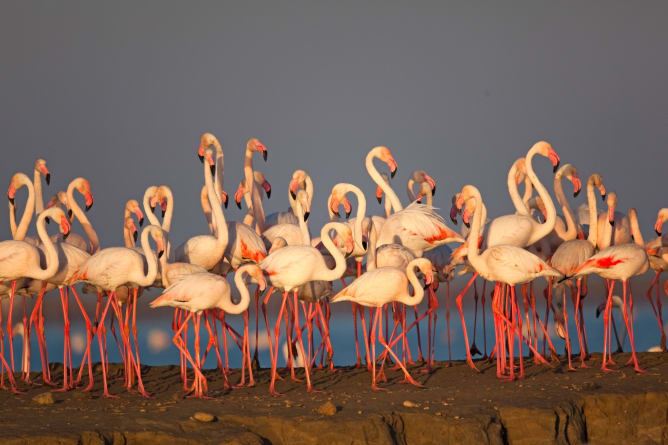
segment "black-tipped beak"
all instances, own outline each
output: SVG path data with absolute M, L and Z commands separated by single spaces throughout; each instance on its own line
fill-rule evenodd
M 164 253 L 164 250 L 160 250 L 158 253 L 158 258 L 161 258 Z
M 465 226 L 468 228 L 470 228 L 470 223 L 468 222 L 464 222 Z
M 63 233 L 63 240 L 67 239 L 68 235 L 69 237 L 70 232 L 68 231 L 67 233 Z
M 267 161 L 268 155 L 268 151 L 266 150 L 262 152 L 262 156 L 265 162 Z
M 8 197 L 9 202 L 13 205 L 15 205 L 15 199 L 10 197 Z
M 553 173 L 556 173 L 559 167 L 560 163 L 560 161 L 558 161 L 553 167 Z
M 305 223 L 307 221 L 310 214 L 310 212 L 305 212 L 304 215 L 304 219 Z
M 573 193 L 573 196 L 576 197 L 578 196 L 581 190 L 580 188 L 578 191 Z
M 655 229 L 655 231 L 658 236 L 662 236 L 662 232 L 658 230 Z
M 271 196 L 271 189 L 270 189 L 266 191 L 267 197 L 269 200 Z
M 241 202 L 239 201 L 235 201 L 236 204 L 238 208 L 239 209 L 243 208 L 241 206 Z
M 361 242 L 363 249 L 364 250 L 365 250 L 366 252 L 367 248 L 368 245 L 366 241 L 362 241 L 362 244 Z
M 377 200 L 379 204 L 382 204 L 382 197 L 377 197 Z
M 296 199 L 296 193 L 295 193 L 292 191 L 290 191 L 290 194 L 293 200 Z
M 601 307 L 597 307 L 596 312 L 596 318 L 599 318 L 601 313 L 602 312 L 604 311 L 599 308 Z
M 144 218 L 140 218 L 142 219 L 139 219 L 138 224 L 139 222 L 140 228 L 142 226 L 144 222 Z
M 85 211 L 89 211 L 90 209 L 91 207 L 92 209 L 93 203 L 89 204 L 91 205 L 86 205 L 85 210 Z
M 72 218 L 72 215 L 73 213 L 71 209 L 68 209 L 67 215 L 68 213 L 68 218 Z
M 391 170 L 391 178 L 394 178 L 395 175 L 398 169 L 399 168 L 395 168 L 392 172 Z
M 48 224 L 50 223 L 50 219 L 49 217 L 45 217 L 45 221 L 47 225 Z
M 138 233 L 139 232 L 135 231 L 133 233 L 133 240 L 136 242 L 138 238 Z
M 603 202 L 604 201 L 606 200 L 606 194 L 602 194 L 601 197 Z
M 334 214 L 333 215 L 337 217 L 335 218 L 340 218 L 340 214 L 338 210 L 332 213 Z
M 434 184 L 434 188 L 433 186 L 431 193 L 433 197 L 434 196 L 436 191 L 436 187 Z
M 346 211 L 346 219 L 348 219 L 350 217 L 351 211 Z
M 204 160 L 204 156 L 199 154 L 198 153 L 198 157 L 201 163 L 202 162 L 203 164 Z
M 226 198 L 223 202 L 224 206 L 224 208 L 228 209 L 226 208 L 228 208 L 228 204 L 229 200 L 227 199 Z
M 215 165 L 211 165 L 210 168 L 211 174 L 214 175 L 215 175 Z
M 614 220 L 609 220 L 610 225 L 613 227 L 615 226 L 615 220 L 613 219 Z
M 163 209 L 161 213 L 161 216 L 164 218 L 166 211 Z
M 155 209 L 155 206 L 151 206 L 150 208 L 152 213 L 154 213 Z
M 46 184 L 49 185 L 50 185 L 50 181 L 51 177 L 50 173 L 47 173 L 45 177 Z

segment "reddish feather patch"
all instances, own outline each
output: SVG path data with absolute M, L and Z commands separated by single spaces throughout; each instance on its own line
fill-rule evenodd
M 622 263 L 626 259 L 614 259 L 611 255 L 610 257 L 606 257 L 598 259 L 597 259 L 596 263 L 596 267 L 603 268 L 609 268 L 615 265 Z

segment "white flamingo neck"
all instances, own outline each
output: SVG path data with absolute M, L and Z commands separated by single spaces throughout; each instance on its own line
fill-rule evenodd
M 144 212 L 150 224 L 159 226 L 162 225 L 151 209 L 149 198 L 154 195 L 157 190 L 157 186 L 151 186 L 146 189 L 143 197 L 142 204 L 144 208 Z
M 346 183 L 344 186 L 345 193 L 352 192 L 357 197 L 358 205 L 354 227 L 353 240 L 355 244 L 354 249 L 357 253 L 362 254 L 366 253 L 361 245 L 363 236 L 362 235 L 362 225 L 366 212 L 366 199 L 361 189 L 353 184 Z M 371 222 L 372 226 L 373 222 Z
M 598 217 L 597 212 L 596 199 L 593 182 L 590 180 L 588 180 L 587 185 L 587 194 L 589 218 L 589 232 L 587 240 L 596 249 L 598 238 Z
M 144 275 L 143 270 L 139 271 L 136 278 L 138 279 L 131 281 L 141 287 L 146 287 L 150 286 L 154 283 L 157 276 L 158 268 L 156 255 L 151 248 L 149 242 L 149 236 L 154 232 L 163 230 L 157 225 L 149 225 L 142 231 L 141 238 L 141 247 L 148 266 L 146 275 Z
M 82 178 L 76 178 L 70 182 L 66 191 L 68 200 L 74 216 L 78 219 L 85 232 L 89 242 L 89 252 L 91 255 L 99 250 L 100 246 L 98 235 L 92 226 L 85 213 L 78 204 L 74 198 L 74 194 L 73 194 L 75 187 L 85 180 Z
M 43 195 L 42 188 L 41 175 L 39 170 L 35 169 L 34 170 L 33 184 L 35 193 L 35 214 L 41 213 L 44 209 Z
M 325 267 L 328 270 L 319 277 L 318 278 L 319 280 L 332 281 L 339 279 L 344 273 L 346 269 L 346 261 L 344 256 L 337 248 L 329 235 L 329 231 L 342 225 L 341 223 L 331 222 L 324 225 L 321 231 L 321 241 L 326 249 L 335 261 L 335 268 L 330 270 Z
M 419 304 L 422 300 L 424 296 L 424 290 L 415 272 L 415 268 L 419 266 L 418 265 L 422 259 L 420 258 L 416 258 L 409 263 L 406 268 L 406 275 L 408 280 L 412 286 L 414 294 L 407 293 L 406 295 L 399 295 L 397 299 L 400 302 L 407 305 L 415 305 Z
M 528 242 L 528 246 L 534 243 L 548 235 L 554 228 L 556 221 L 556 209 L 552 200 L 548 192 L 536 175 L 532 166 L 532 161 L 539 148 L 539 145 L 534 145 L 527 154 L 525 162 L 527 173 L 538 194 L 543 201 L 547 214 L 545 223 L 537 225 L 539 226 L 538 230 L 533 232 Z
M 228 243 L 228 229 L 220 201 L 215 192 L 213 182 L 209 171 L 209 167 L 205 161 L 204 163 L 204 177 L 207 190 L 208 200 L 212 210 L 212 220 L 216 228 L 216 250 L 221 252 L 221 257 Z
M 15 220 L 13 224 L 16 228 L 13 234 L 13 240 L 24 240 L 26 236 L 35 208 L 35 192 L 33 184 L 26 175 L 21 173 L 19 177 L 20 186 L 26 185 L 28 192 L 28 199 L 20 220 L 18 226 L 16 226 Z M 11 220 L 9 225 L 12 226 Z M 10 211 L 10 219 L 12 215 Z
M 467 256 L 469 261 L 475 270 L 479 272 L 483 270 L 485 266 L 479 255 L 478 248 L 478 241 L 481 229 L 483 204 L 481 196 L 478 190 L 474 188 L 473 197 L 475 201 L 475 207 L 473 217 L 473 223 L 467 239 Z
M 384 181 L 382 177 L 373 164 L 373 159 L 379 157 L 379 150 L 373 149 L 367 154 L 365 162 L 367 171 L 372 179 L 384 192 L 387 200 L 389 201 L 394 212 L 400 212 L 403 208 L 396 194 L 389 184 Z
M 644 239 L 640 230 L 638 221 L 637 212 L 635 208 L 631 208 L 628 213 L 629 222 L 630 226 L 630 230 L 635 244 L 644 247 L 645 243 L 644 244 Z
M 36 272 L 31 274 L 31 278 L 38 280 L 46 280 L 54 276 L 58 270 L 59 266 L 59 260 L 57 251 L 46 230 L 46 218 L 50 217 L 54 219 L 61 213 L 60 209 L 54 208 L 42 212 L 38 217 L 36 224 L 38 236 L 43 246 L 46 258 L 46 268 L 44 269 L 39 268 Z
M 239 314 L 245 311 L 249 306 L 251 299 L 246 283 L 244 281 L 244 274 L 252 267 L 257 267 L 257 266 L 250 264 L 240 266 L 235 273 L 234 278 L 235 285 L 241 297 L 240 302 L 236 305 L 232 303 L 231 299 L 229 299 L 229 295 L 220 301 L 220 307 L 225 313 L 234 314 Z
M 516 210 L 518 214 L 530 216 L 530 212 L 527 206 L 522 197 L 520 197 L 515 178 L 517 173 L 517 162 L 514 162 L 509 170 L 507 178 L 507 185 L 511 199 Z
M 161 226 L 163 230 L 168 233 L 170 232 L 174 209 L 174 200 L 172 191 L 170 187 L 162 184 L 161 188 L 163 189 L 167 202 L 167 209 Z M 218 167 L 216 167 L 216 173 L 218 172 Z M 215 177 L 218 178 L 218 173 Z
M 575 239 L 577 235 L 577 230 L 574 213 L 563 190 L 563 176 L 558 174 L 554 179 L 554 184 L 555 194 L 560 205 L 561 205 L 564 216 L 566 227 L 565 231 L 559 226 L 555 225 L 555 231 L 562 240 L 566 241 Z
M 252 215 L 256 224 L 256 232 L 259 234 L 263 233 L 266 229 L 266 222 L 261 197 L 259 192 L 255 186 L 254 173 L 252 159 L 253 151 L 247 146 L 245 153 L 244 167 L 245 181 L 245 189 L 247 193 L 250 193 L 251 203 L 248 210 L 252 210 Z

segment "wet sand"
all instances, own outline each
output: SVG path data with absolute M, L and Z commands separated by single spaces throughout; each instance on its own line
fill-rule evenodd
M 122 366 L 111 365 L 112 384 L 109 390 L 120 398 L 108 399 L 101 397 L 101 377 L 99 365 L 95 367 L 96 386 L 92 391 L 51 392 L 51 387 L 21 385 L 25 394 L 13 395 L 6 391 L 0 393 L 2 426 L 0 437 L 1 443 L 116 444 L 144 443 L 241 444 L 363 444 L 492 443 L 496 444 L 585 443 L 668 443 L 668 353 L 642 353 L 639 358 L 647 373 L 637 375 L 631 367 L 623 366 L 630 354 L 615 355 L 619 372 L 604 374 L 598 368 L 600 353 L 590 363 L 592 368 L 569 372 L 562 366 L 537 366 L 526 360 L 526 378 L 512 382 L 497 380 L 495 363 L 476 361 L 482 372 L 478 375 L 460 361 L 449 367 L 441 361 L 431 374 L 420 373 L 419 367 L 411 368 L 412 374 L 425 388 L 400 383 L 401 371 L 387 371 L 388 382 L 380 385 L 387 391 L 371 391 L 370 374 L 365 369 L 341 368 L 334 374 L 324 370 L 314 370 L 314 386 L 323 393 L 306 393 L 305 383 L 291 382 L 288 371 L 282 371 L 283 380 L 276 387 L 284 396 L 275 398 L 268 393 L 269 370 L 255 371 L 256 387 L 226 390 L 220 370 L 206 370 L 211 400 L 184 399 L 178 366 L 143 367 L 145 387 L 152 395 L 151 400 L 123 390 Z M 39 404 L 34 398 L 47 391 L 53 396 L 53 404 Z M 215 416 L 212 422 L 202 422 L 192 418 L 197 411 Z M 62 368 L 55 364 L 53 378 L 61 382 Z M 328 415 L 317 412 L 326 402 L 331 402 Z M 238 382 L 240 375 L 235 369 L 231 375 L 232 384 Z

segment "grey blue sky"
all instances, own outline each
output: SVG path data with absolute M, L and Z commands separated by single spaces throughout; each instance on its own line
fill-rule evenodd
M 172 240 L 177 243 L 206 229 L 198 203 L 203 174 L 195 154 L 201 132 L 210 131 L 220 137 L 225 153 L 225 189 L 232 194 L 241 176 L 242 154 L 248 137 L 259 137 L 269 149 L 269 163 L 255 162 L 273 184 L 274 195 L 265 208 L 269 212 L 287 208 L 286 190 L 292 170 L 304 167 L 313 177 L 316 185 L 312 232 L 326 220 L 326 195 L 337 181 L 358 183 L 372 200 L 373 186 L 363 167 L 363 156 L 373 145 L 388 145 L 400 167 L 394 185 L 405 203 L 405 182 L 412 169 L 423 168 L 438 180 L 437 204 L 446 216 L 450 195 L 467 183 L 479 185 L 491 216 L 511 212 L 505 182 L 508 166 L 540 138 L 550 141 L 564 162 L 574 163 L 584 178 L 594 171 L 602 174 L 608 189 L 618 191 L 620 209 L 637 206 L 644 232 L 649 235 L 657 208 L 665 206 L 668 159 L 668 26 L 668 3 L 661 1 L 629 2 L 394 2 L 179 2 L 3 1 L 0 7 L 0 143 L 3 153 L 0 177 L 7 186 L 13 171 L 30 172 L 36 156 L 46 158 L 54 177 L 46 198 L 79 174 L 89 178 L 97 202 L 89 214 L 104 246 L 121 245 L 122 205 L 130 197 L 139 199 L 147 185 L 167 183 L 174 189 L 176 208 Z M 553 182 L 548 160 L 538 159 L 537 170 L 544 182 Z M 225 213 L 230 220 L 242 217 L 235 207 Z M 7 223 L 0 225 L 0 237 L 10 237 Z

